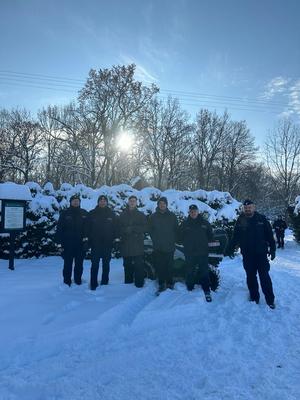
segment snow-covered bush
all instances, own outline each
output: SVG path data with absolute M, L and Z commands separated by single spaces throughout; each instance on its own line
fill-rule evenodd
M 148 187 L 141 190 L 137 190 L 128 185 L 124 184 L 113 186 L 103 186 L 97 189 L 93 189 L 81 184 L 73 186 L 67 183 L 62 184 L 59 190 L 54 190 L 53 185 L 49 182 L 42 188 L 33 181 L 26 184 L 30 188 L 32 199 L 29 203 L 27 211 L 27 231 L 18 235 L 16 246 L 17 256 L 21 258 L 45 256 L 59 254 L 60 250 L 58 245 L 54 241 L 55 228 L 59 215 L 59 211 L 69 206 L 70 197 L 75 194 L 79 194 L 81 198 L 81 207 L 89 211 L 95 207 L 100 194 L 104 194 L 108 197 L 109 205 L 118 215 L 126 206 L 129 196 L 134 195 L 138 198 L 138 209 L 147 215 L 155 211 L 158 199 L 163 196 L 168 199 L 169 209 L 175 213 L 180 221 L 188 214 L 188 209 L 191 204 L 197 204 L 201 213 L 215 226 L 222 226 L 230 230 L 236 219 L 240 205 L 229 193 L 216 191 L 207 192 L 203 190 L 189 191 L 167 190 L 163 192 L 153 187 Z M 8 255 L 9 244 L 7 235 L 1 235 L 0 240 L 0 257 L 5 259 Z
M 298 243 L 300 243 L 300 196 L 297 196 L 295 200 L 295 203 L 288 208 L 288 211 L 290 219 L 292 224 L 293 232 L 295 238 Z

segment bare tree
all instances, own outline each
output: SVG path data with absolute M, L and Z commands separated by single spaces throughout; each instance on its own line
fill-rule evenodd
M 300 181 L 300 131 L 299 126 L 294 124 L 290 119 L 284 119 L 279 121 L 277 127 L 269 133 L 265 145 L 267 159 L 267 163 L 272 181 L 274 186 L 274 191 L 278 193 L 283 202 L 285 210 L 294 198 Z
M 196 185 L 204 189 L 210 189 L 215 167 L 224 147 L 228 130 L 228 125 L 229 117 L 226 111 L 221 117 L 216 114 L 216 112 L 213 113 L 207 110 L 200 110 L 196 118 L 195 134 L 194 136 L 192 150 L 194 163 L 194 167 L 196 179 Z
M 255 145 L 254 137 L 251 134 L 247 126 L 245 121 L 233 122 L 228 122 L 226 133 L 226 137 L 223 143 L 224 144 L 218 161 L 219 171 L 217 182 L 217 186 L 222 190 L 228 191 L 233 195 L 239 191 L 239 187 L 244 179 L 245 167 L 249 168 L 251 165 L 254 166 L 258 149 Z
M 114 66 L 110 69 L 91 70 L 84 88 L 80 91 L 79 100 L 80 109 L 86 125 L 86 129 L 82 133 L 87 139 L 92 151 L 89 157 L 94 157 L 95 148 L 99 148 L 99 142 L 101 142 L 101 165 L 100 169 L 104 174 L 104 181 L 107 185 L 112 183 L 114 164 L 118 155 L 116 151 L 116 140 L 120 131 L 134 128 L 138 114 L 143 107 L 151 100 L 154 94 L 158 92 L 158 88 L 154 85 L 147 87 L 134 79 L 135 65 L 132 64 L 127 66 Z
M 157 99 L 152 100 L 150 104 L 145 108 L 140 116 L 139 125 L 139 133 L 141 137 L 141 151 L 144 156 L 143 161 L 146 171 L 146 175 L 152 176 L 153 182 L 158 188 L 173 187 L 177 186 L 182 174 L 184 173 L 185 165 L 188 156 L 190 141 L 189 137 L 192 130 L 192 125 L 188 123 L 188 116 L 186 112 L 181 109 L 178 100 L 170 98 L 165 103 Z
M 34 178 L 39 166 L 38 162 L 42 151 L 42 136 L 39 124 L 33 120 L 29 112 L 25 110 L 13 110 L 7 114 L 7 120 L 5 126 L 6 159 L 5 161 L 4 168 L 13 171 L 12 179 L 17 181 L 26 182 L 30 179 Z

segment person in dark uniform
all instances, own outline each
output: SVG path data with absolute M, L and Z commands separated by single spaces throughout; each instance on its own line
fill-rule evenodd
M 178 225 L 176 215 L 168 209 L 168 202 L 166 197 L 161 197 L 158 201 L 156 210 L 149 218 L 149 231 L 153 244 L 154 265 L 158 280 L 159 287 L 158 292 L 162 291 L 168 288 L 173 289 L 174 284 L 173 281 L 173 263 L 177 231 Z
M 109 281 L 110 264 L 113 242 L 116 236 L 116 218 L 115 214 L 108 206 L 108 198 L 104 195 L 100 195 L 97 202 L 97 206 L 89 212 L 87 220 L 86 229 L 90 247 L 91 247 L 91 266 L 90 289 L 95 291 L 98 286 L 98 274 L 100 261 L 102 258 L 102 272 L 101 285 L 107 285 Z
M 207 303 L 212 301 L 210 291 L 210 284 L 209 275 L 208 256 L 209 250 L 208 243 L 213 241 L 213 232 L 210 223 L 200 215 L 197 205 L 192 204 L 189 208 L 189 215 L 187 219 L 183 221 L 179 227 L 178 242 L 183 244 L 186 266 L 186 281 L 187 289 L 191 291 L 196 283 L 200 283 L 204 292 Z
M 277 242 L 278 248 L 284 248 L 284 242 L 285 230 L 287 229 L 287 225 L 284 219 L 283 219 L 281 215 L 280 214 L 276 220 L 275 220 L 273 224 L 273 228 L 275 231 Z
M 236 247 L 240 247 L 243 258 L 243 265 L 246 272 L 248 289 L 250 294 L 250 301 L 254 301 L 258 304 L 260 297 L 257 278 L 258 273 L 262 290 L 264 294 L 266 301 L 270 308 L 275 309 L 273 288 L 271 279 L 269 275 L 270 265 L 268 259 L 268 254 L 273 261 L 275 257 L 276 246 L 271 226 L 266 217 L 255 211 L 255 205 L 252 200 L 246 199 L 243 204 L 243 212 L 238 218 L 235 225 L 232 238 L 229 247 L 229 253 L 232 253 Z
M 70 207 L 61 211 L 57 226 L 56 235 L 56 241 L 62 245 L 63 251 L 64 266 L 63 267 L 63 278 L 66 285 L 71 286 L 72 280 L 73 261 L 75 261 L 74 272 L 74 282 L 78 285 L 82 284 L 83 262 L 85 254 L 84 233 L 85 229 L 84 228 L 88 212 L 80 207 L 80 196 L 74 194 L 70 199 Z
M 145 275 L 144 266 L 144 234 L 147 230 L 147 220 L 145 215 L 137 209 L 137 197 L 133 195 L 128 198 L 128 207 L 120 214 L 119 221 L 119 228 L 121 253 L 123 260 L 125 279 L 125 284 L 133 283 L 134 281 L 136 287 L 143 287 Z

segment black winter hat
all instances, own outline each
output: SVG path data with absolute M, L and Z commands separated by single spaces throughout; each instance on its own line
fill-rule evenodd
M 198 210 L 198 206 L 196 204 L 192 204 L 189 206 L 189 210 Z
M 105 199 L 108 204 L 108 199 L 106 195 L 102 194 L 98 197 L 97 204 L 98 204 L 101 199 Z
M 81 201 L 80 195 L 76 194 L 75 194 L 71 196 L 70 199 L 70 205 L 72 201 L 76 199 L 79 199 L 77 200 Z
M 168 205 L 168 201 L 166 197 L 160 197 L 157 202 L 157 204 L 158 206 L 160 202 L 164 202 L 166 205 L 167 207 Z
M 246 199 L 243 203 L 244 206 L 250 205 L 255 203 L 251 200 L 249 199 L 248 199 Z

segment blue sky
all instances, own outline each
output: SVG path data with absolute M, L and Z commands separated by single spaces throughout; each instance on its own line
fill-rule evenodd
M 81 86 L 91 68 L 100 68 L 132 62 L 137 63 L 137 78 L 147 82 L 155 82 L 162 90 L 163 97 L 170 93 L 178 96 L 184 106 L 193 117 L 198 109 L 205 107 L 220 113 L 227 108 L 233 119 L 245 119 L 260 146 L 263 142 L 267 131 L 273 127 L 278 118 L 289 115 L 298 122 L 300 117 L 300 0 L 167 0 L 152 1 L 140 0 L 80 0 L 0 0 L 0 107 L 26 107 L 34 112 L 46 104 L 63 104 L 76 96 L 76 89 Z M 38 74 L 73 79 L 67 82 L 56 82 L 22 74 Z M 57 84 L 68 84 L 67 88 Z

